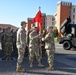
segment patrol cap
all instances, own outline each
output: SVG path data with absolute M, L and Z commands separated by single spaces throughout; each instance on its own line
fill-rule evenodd
M 34 29 L 38 29 L 35 25 L 33 28 Z
M 35 27 L 35 23 L 33 23 L 32 22 L 31 27 Z
M 28 24 L 24 21 L 22 21 L 21 23 L 21 27 L 23 24 Z
M 11 27 L 6 28 L 9 29 L 11 29 Z

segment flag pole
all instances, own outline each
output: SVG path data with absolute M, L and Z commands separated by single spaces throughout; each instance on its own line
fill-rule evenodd
M 42 34 L 42 30 L 41 32 L 42 27 L 39 22 L 40 32 L 40 34 Z M 41 12 L 41 7 L 39 5 L 39 9 Z
M 42 59 L 42 39 L 40 39 L 40 59 Z M 39 22 L 39 25 L 40 29 L 39 34 L 42 34 L 41 28 L 42 30 L 41 26 L 42 27 Z M 39 5 L 39 9 L 41 12 L 41 7 Z
M 41 7 L 39 5 L 39 10 L 41 10 Z

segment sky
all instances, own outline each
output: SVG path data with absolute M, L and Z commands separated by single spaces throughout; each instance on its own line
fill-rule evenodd
M 39 6 L 41 7 L 41 11 L 42 13 L 46 13 L 48 15 L 52 15 L 56 13 L 57 7 L 57 2 L 62 1 L 60 0 L 0 0 L 0 24 L 11 24 L 15 26 L 20 27 L 20 22 L 23 21 L 27 21 L 27 18 L 34 18 L 38 10 Z M 62 0 L 65 1 L 69 1 L 73 3 L 74 4 L 76 4 L 76 0 Z

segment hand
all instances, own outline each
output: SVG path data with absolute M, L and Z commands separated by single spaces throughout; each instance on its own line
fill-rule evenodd
M 25 50 L 25 47 L 21 48 L 24 50 Z
M 27 44 L 26 46 L 28 47 L 30 45 Z
M 39 35 L 39 38 L 42 38 L 42 35 Z
M 42 34 L 39 34 L 39 36 L 42 36 Z

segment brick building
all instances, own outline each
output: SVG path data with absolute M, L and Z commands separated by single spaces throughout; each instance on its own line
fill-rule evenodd
M 58 29 L 59 35 L 60 36 L 62 37 L 62 34 L 60 32 L 60 26 L 64 20 L 70 16 L 71 16 L 71 12 L 72 4 L 71 2 L 61 1 L 57 3 L 57 13 L 55 14 L 56 16 L 55 17 L 57 18 L 56 25 Z

